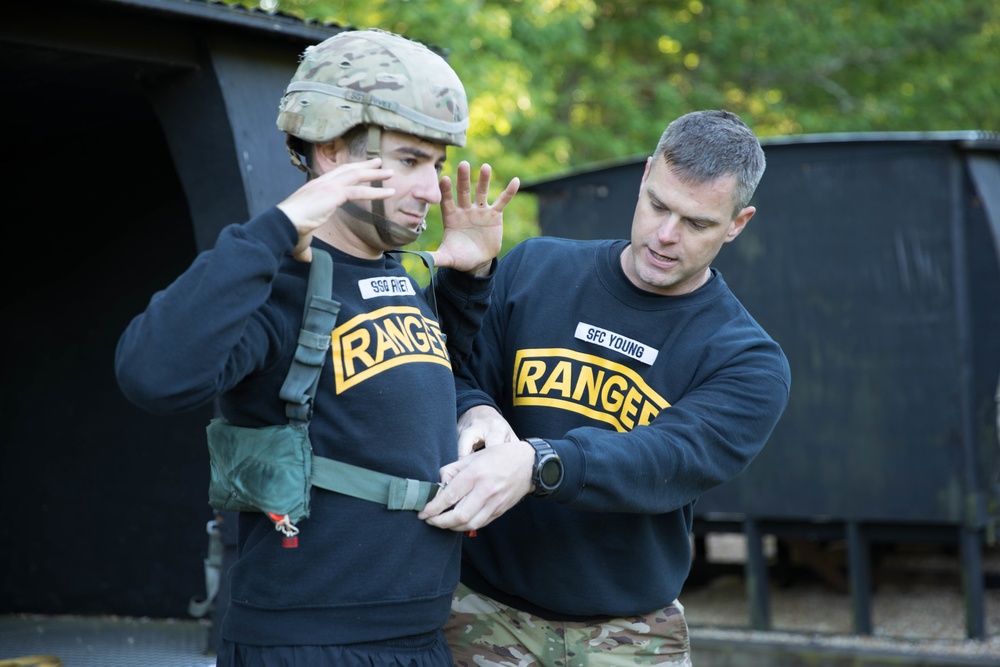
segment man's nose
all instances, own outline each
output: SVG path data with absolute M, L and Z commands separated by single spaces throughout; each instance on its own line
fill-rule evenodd
M 413 196 L 417 199 L 432 205 L 440 204 L 441 198 L 441 194 L 439 185 L 440 175 L 437 169 L 434 165 L 426 165 L 421 167 L 417 176 L 418 181 L 413 190 Z
M 669 218 L 660 225 L 657 231 L 659 241 L 664 244 L 675 243 L 679 241 L 680 235 L 680 229 L 681 221 L 677 215 L 670 215 Z

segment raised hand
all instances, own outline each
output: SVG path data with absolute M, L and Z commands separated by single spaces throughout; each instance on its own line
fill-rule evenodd
M 311 262 L 311 239 L 314 232 L 332 219 L 337 209 L 349 200 L 369 200 L 386 199 L 395 193 L 394 188 L 371 186 L 371 181 L 384 181 L 393 175 L 393 170 L 381 169 L 381 157 L 362 161 L 345 163 L 306 183 L 278 205 L 295 226 L 299 234 L 299 241 L 291 254 L 299 261 Z
M 448 266 L 462 271 L 484 274 L 501 249 L 503 227 L 503 210 L 517 192 L 520 182 L 515 176 L 492 205 L 487 204 L 492 171 L 490 165 L 485 164 L 481 167 L 473 198 L 471 180 L 471 167 L 467 161 L 462 161 L 457 168 L 457 197 L 453 199 L 451 179 L 445 175 L 440 181 L 443 234 L 441 243 L 436 251 L 431 252 L 436 266 Z

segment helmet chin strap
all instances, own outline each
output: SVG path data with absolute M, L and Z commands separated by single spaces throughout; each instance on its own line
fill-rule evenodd
M 372 224 L 376 229 L 380 239 L 386 244 L 392 247 L 399 247 L 416 241 L 426 228 L 426 222 L 422 223 L 415 231 L 389 219 L 385 216 L 384 201 L 380 199 L 371 200 L 372 211 L 368 211 L 353 201 L 347 201 L 341 207 L 344 212 L 359 220 Z M 381 156 L 381 127 L 376 125 L 368 125 L 367 155 L 369 159 Z M 315 171 L 302 162 L 295 150 L 288 146 L 292 164 L 307 174 L 310 179 L 319 177 Z M 382 187 L 381 181 L 374 181 L 370 183 L 374 187 Z
M 380 199 L 371 200 L 371 211 L 366 210 L 353 201 L 346 202 L 341 208 L 354 218 L 373 224 L 381 240 L 388 245 L 394 247 L 405 245 L 417 240 L 422 232 L 427 227 L 425 222 L 416 230 L 412 230 L 385 217 L 384 201 Z M 381 136 L 382 128 L 376 124 L 368 125 L 367 154 L 368 159 L 381 157 Z M 382 181 L 373 181 L 371 185 L 378 188 L 382 187 Z

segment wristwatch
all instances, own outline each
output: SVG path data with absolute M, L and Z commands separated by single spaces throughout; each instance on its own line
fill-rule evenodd
M 563 478 L 563 468 L 561 460 L 558 455 L 547 441 L 537 438 L 524 438 L 535 450 L 535 461 L 532 473 L 532 482 L 535 488 L 531 495 L 538 497 L 543 497 L 549 495 L 557 489 Z

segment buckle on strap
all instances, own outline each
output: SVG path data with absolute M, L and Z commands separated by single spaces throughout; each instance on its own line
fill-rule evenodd
M 387 505 L 388 510 L 421 510 L 437 493 L 439 486 L 428 482 L 423 482 L 413 479 L 393 478 L 390 483 L 388 492 Z

